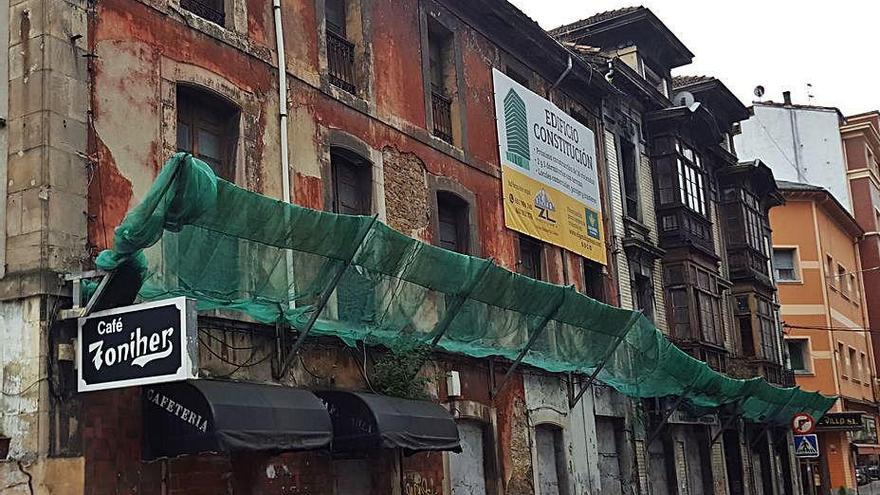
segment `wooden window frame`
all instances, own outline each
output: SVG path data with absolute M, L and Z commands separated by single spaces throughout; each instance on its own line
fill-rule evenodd
M 470 234 L 470 210 L 471 206 L 467 200 L 452 192 L 444 190 L 436 191 L 438 229 L 437 230 L 437 240 L 436 244 L 441 247 L 464 254 L 469 254 L 471 251 Z M 456 238 L 456 249 L 452 249 L 443 245 L 442 232 L 442 226 L 444 222 L 444 216 L 451 216 L 452 223 L 454 223 Z
M 176 89 L 177 149 L 191 153 L 195 157 L 207 162 L 219 177 L 234 183 L 236 176 L 236 155 L 241 111 L 236 104 L 206 89 L 187 84 L 178 84 Z M 208 157 L 201 152 L 200 146 L 199 131 L 204 131 L 215 135 L 220 146 L 219 157 Z M 188 128 L 188 144 L 184 147 L 180 142 L 183 125 Z

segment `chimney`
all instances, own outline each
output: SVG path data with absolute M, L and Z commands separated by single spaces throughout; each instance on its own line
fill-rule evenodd
M 783 98 L 785 106 L 786 105 L 790 105 L 792 104 L 791 97 L 791 92 L 789 91 L 785 91 L 781 94 L 783 94 Z

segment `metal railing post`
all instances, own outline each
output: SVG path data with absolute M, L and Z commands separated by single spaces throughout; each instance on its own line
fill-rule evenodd
M 574 397 L 569 399 L 569 406 L 571 410 L 574 407 L 593 383 L 598 375 L 606 365 L 607 361 L 623 341 L 626 336 L 642 314 L 641 309 L 634 312 L 621 335 L 618 336 L 613 344 L 600 361 L 596 368 L 589 377 L 586 383 L 581 388 L 579 392 Z
M 371 222 L 361 236 L 352 252 L 351 256 L 338 269 L 327 288 L 322 293 L 318 303 L 315 308 L 305 326 L 299 333 L 298 337 L 289 351 L 279 372 L 279 377 L 284 376 L 288 370 L 293 359 L 296 354 L 305 341 L 317 320 L 329 301 L 331 295 L 339 283 L 346 270 L 350 267 L 367 237 L 377 220 L 377 215 L 374 215 Z
M 492 390 L 490 395 L 494 399 L 497 395 L 504 387 L 514 372 L 521 363 L 527 353 L 539 338 L 550 321 L 555 315 L 564 302 L 567 292 L 571 288 L 566 288 L 559 301 L 554 307 L 550 313 L 544 317 L 534 331 L 523 349 L 521 349 L 518 355 L 503 377 L 500 383 Z

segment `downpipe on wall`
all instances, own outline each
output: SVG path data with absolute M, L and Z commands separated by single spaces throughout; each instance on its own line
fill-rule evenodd
M 291 191 L 288 131 L 288 93 L 286 73 L 286 60 L 280 0 L 272 0 L 276 43 L 277 65 L 278 74 L 280 153 L 282 174 L 282 198 L 284 202 L 291 203 Z M 285 253 L 286 271 L 288 286 L 289 307 L 294 307 L 295 289 L 293 263 L 293 251 L 286 248 Z

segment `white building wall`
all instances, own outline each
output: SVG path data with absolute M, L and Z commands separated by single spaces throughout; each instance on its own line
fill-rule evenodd
M 741 123 L 742 132 L 734 138 L 738 157 L 743 161 L 760 159 L 771 168 L 777 180 L 802 182 L 825 187 L 848 209 L 852 209 L 846 175 L 846 165 L 839 130 L 839 114 L 835 109 L 827 108 L 772 105 L 756 103 L 753 108 L 754 115 Z

